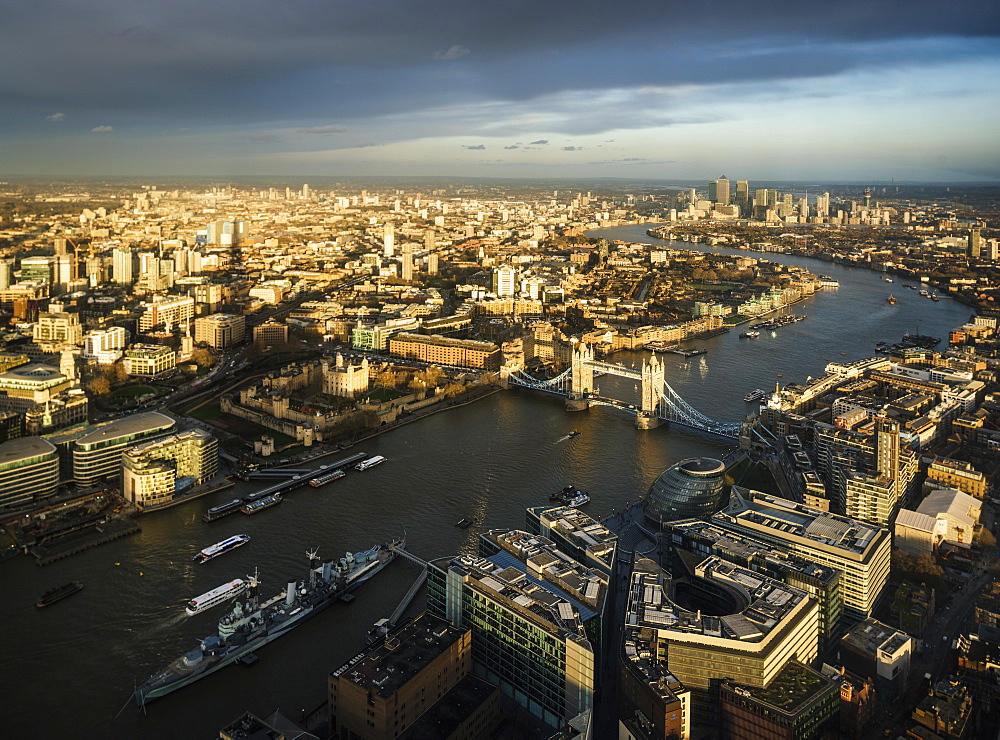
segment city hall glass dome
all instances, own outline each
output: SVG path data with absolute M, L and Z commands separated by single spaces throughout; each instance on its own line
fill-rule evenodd
M 643 505 L 645 515 L 651 520 L 661 523 L 688 518 L 707 518 L 717 511 L 722 503 L 725 472 L 725 465 L 718 459 L 699 457 L 680 461 L 661 474 L 652 484 Z

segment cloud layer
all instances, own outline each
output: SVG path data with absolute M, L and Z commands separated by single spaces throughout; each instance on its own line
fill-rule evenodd
M 45 137 L 111 132 L 113 120 L 117 146 L 146 151 L 144 167 L 158 161 L 224 162 L 226 156 L 237 157 L 236 142 L 274 145 L 274 154 L 463 137 L 470 148 L 484 146 L 536 159 L 606 143 L 608 132 L 647 131 L 650 147 L 665 130 L 759 120 L 779 120 L 794 113 L 801 133 L 791 142 L 807 152 L 807 129 L 824 108 L 824 100 L 853 110 L 859 136 L 874 125 L 898 125 L 920 103 L 917 78 L 949 90 L 957 107 L 977 97 L 998 104 L 995 80 L 1000 72 L 1000 5 L 958 0 L 943 11 L 939 2 L 844 0 L 835 7 L 718 1 L 707 5 L 632 0 L 616 3 L 546 2 L 468 3 L 466 0 L 371 0 L 361 3 L 313 3 L 311 0 L 213 0 L 122 4 L 116 0 L 41 0 L 9 6 L 0 25 L 0 139 L 16 151 L 44 159 Z M 592 161 L 612 162 L 635 158 L 665 161 L 661 152 L 620 151 L 621 156 Z M 956 73 L 975 71 L 978 91 Z M 600 143 L 566 138 L 605 135 Z M 39 132 L 33 122 L 61 123 Z

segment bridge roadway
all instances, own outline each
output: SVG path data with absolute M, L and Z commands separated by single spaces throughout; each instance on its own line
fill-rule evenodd
M 657 425 L 649 420 L 653 417 L 674 424 L 732 439 L 739 436 L 741 422 L 722 422 L 709 418 L 688 404 L 662 377 L 662 373 L 643 370 L 593 360 L 585 355 L 579 359 L 574 349 L 574 366 L 582 365 L 594 370 L 643 382 L 643 398 L 647 395 L 646 382 L 655 378 L 657 383 L 662 382 L 664 386 L 653 390 L 659 397 L 654 410 L 644 411 L 634 404 L 601 395 L 586 389 L 583 393 L 573 390 L 577 385 L 572 376 L 572 367 L 554 378 L 540 380 L 522 371 L 511 372 L 507 380 L 513 385 L 564 396 L 575 401 L 584 401 L 583 405 L 574 405 L 572 410 L 578 410 L 590 405 L 602 405 L 623 410 L 637 417 L 637 424 L 643 428 L 651 428 Z
M 597 361 L 585 361 L 584 364 L 596 371 L 617 376 L 641 380 L 642 376 L 641 371 L 628 367 Z

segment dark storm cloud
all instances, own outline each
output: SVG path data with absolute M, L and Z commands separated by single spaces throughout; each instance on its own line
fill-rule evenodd
M 695 5 L 642 0 L 607 3 L 549 0 L 545 2 L 469 3 L 465 0 L 376 0 L 351 4 L 302 0 L 231 0 L 122 3 L 118 0 L 41 0 L 7 6 L 0 27 L 0 110 L 31 111 L 34 116 L 73 110 L 113 111 L 133 117 L 160 116 L 219 121 L 348 118 L 397 113 L 477 99 L 523 100 L 565 90 L 642 85 L 707 84 L 826 75 L 853 68 L 875 67 L 976 52 L 975 44 L 952 44 L 936 49 L 926 38 L 996 38 L 1000 29 L 1000 6 L 978 0 L 956 0 L 943 9 L 938 1 L 918 0 L 902 3 L 844 0 L 833 7 L 816 4 L 756 4 L 730 0 Z

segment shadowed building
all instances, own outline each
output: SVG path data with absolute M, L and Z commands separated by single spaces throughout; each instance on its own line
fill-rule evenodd
M 551 728 L 558 729 L 574 717 L 592 708 L 598 657 L 602 654 L 600 640 L 609 577 L 602 571 L 585 567 L 558 550 L 550 539 L 517 530 L 496 530 L 480 535 L 481 557 L 466 555 L 439 559 L 428 564 L 427 610 L 454 623 L 472 628 L 472 653 L 475 674 L 501 686 L 502 694 Z
M 726 736 L 743 740 L 807 740 L 818 737 L 824 728 L 837 723 L 840 707 L 840 694 L 837 680 L 813 669 L 794 659 L 787 663 L 781 671 L 766 687 L 742 686 L 726 679 L 721 685 L 720 697 L 723 723 Z
M 716 558 L 685 558 L 688 572 L 676 579 L 651 560 L 639 557 L 631 574 L 626 607 L 624 640 L 627 659 L 639 664 L 645 654 L 664 664 L 675 678 L 693 693 L 693 723 L 699 726 L 718 724 L 719 687 L 724 676 L 744 686 L 764 687 L 770 684 L 792 658 L 811 663 L 818 655 L 819 611 L 817 601 L 803 591 Z M 628 645 L 647 643 L 647 649 L 629 652 Z
M 487 737 L 499 721 L 499 689 L 472 674 L 472 633 L 467 627 L 457 627 L 438 617 L 425 613 L 410 622 L 392 631 L 330 674 L 328 681 L 330 736 L 344 740 L 388 740 L 398 738 L 448 738 Z

